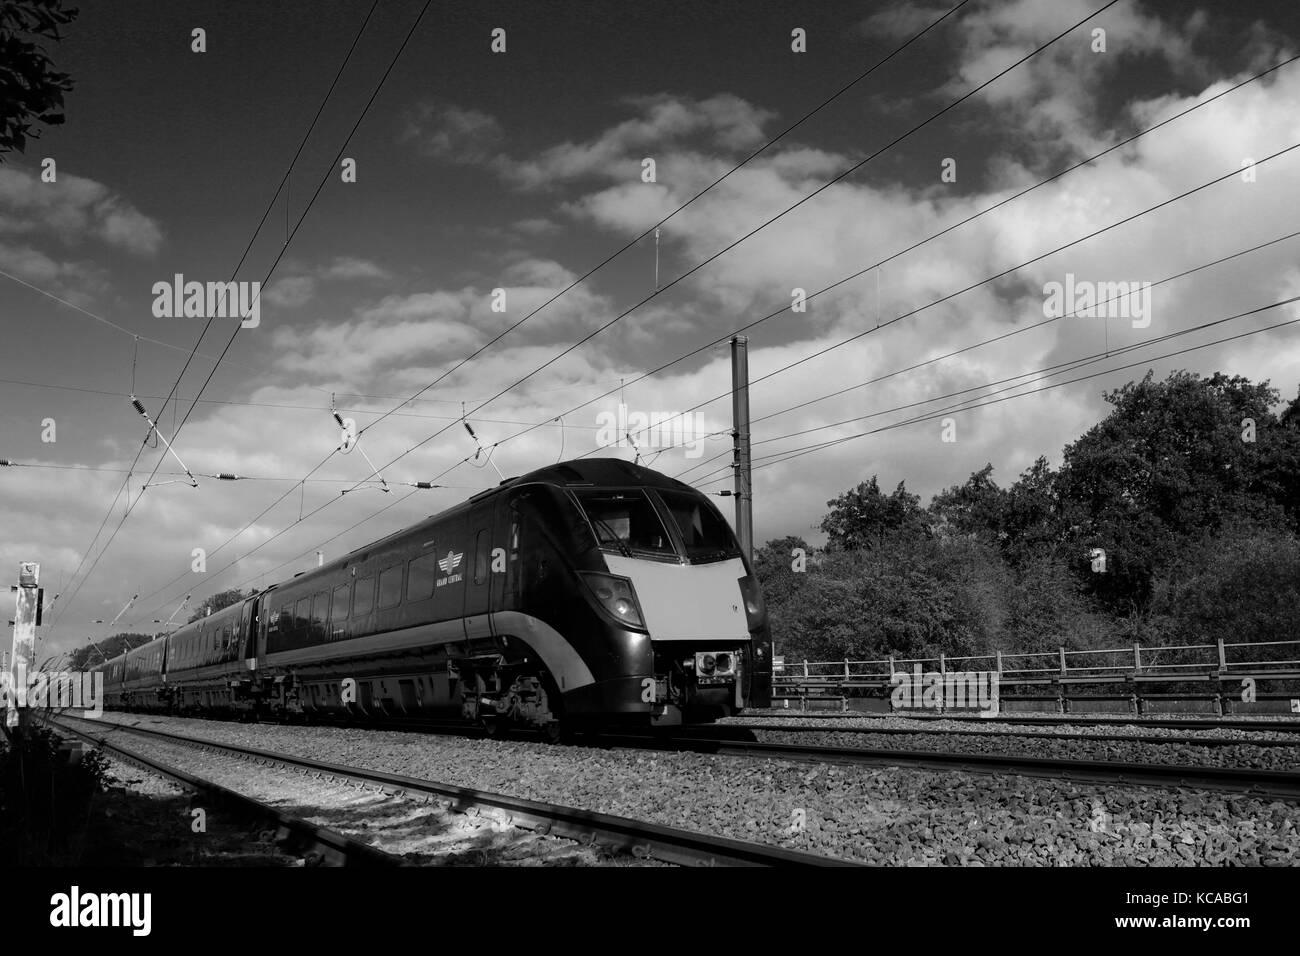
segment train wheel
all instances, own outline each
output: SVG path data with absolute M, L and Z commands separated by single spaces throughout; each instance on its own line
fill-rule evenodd
M 572 736 L 566 732 L 562 722 L 558 720 L 552 720 L 540 725 L 539 729 L 543 743 L 553 744 L 557 744 L 568 740 Z

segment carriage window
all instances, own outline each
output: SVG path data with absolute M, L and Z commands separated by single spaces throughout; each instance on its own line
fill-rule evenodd
M 373 605 L 374 597 L 374 577 L 368 576 L 357 579 L 356 583 L 353 610 L 353 616 L 359 618 L 369 614 Z
M 308 628 L 310 620 L 309 607 L 310 597 L 304 597 L 297 600 L 295 607 L 293 626 L 295 633 L 301 634 L 306 632 Z
M 326 632 L 326 622 L 330 597 L 330 592 L 328 590 L 319 592 L 312 597 L 312 611 L 310 631 L 313 640 L 323 637 Z
M 350 584 L 345 584 L 335 587 L 333 593 L 333 600 L 330 615 L 331 622 L 343 622 L 348 617 L 348 604 Z
M 403 565 L 399 564 L 385 569 L 381 573 L 379 579 L 379 596 L 378 607 L 383 608 L 393 607 L 399 604 L 401 598 Z
M 413 601 L 425 600 L 433 596 L 439 558 L 436 554 L 431 552 L 411 560 L 409 564 L 409 571 L 407 587 L 407 601 Z

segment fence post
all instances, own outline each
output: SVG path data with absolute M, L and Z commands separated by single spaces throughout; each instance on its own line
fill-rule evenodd
M 1222 638 L 1217 639 L 1217 645 L 1219 668 L 1220 673 L 1226 671 L 1226 659 L 1224 642 Z
M 808 668 L 808 663 L 806 659 L 804 659 L 803 664 L 803 677 L 807 679 L 809 675 Z
M 1003 673 L 1002 660 L 1002 652 L 998 650 L 995 652 L 996 656 L 996 672 L 999 676 Z
M 946 673 L 945 654 L 941 652 L 939 656 L 939 671 L 941 674 Z
M 1133 646 L 1134 656 L 1134 666 L 1135 674 L 1141 670 L 1141 662 L 1140 645 L 1135 642 Z
M 1067 675 L 1066 653 L 1064 647 L 1058 647 L 1059 657 L 1060 675 L 1063 677 Z
M 894 658 L 891 654 L 888 659 L 891 680 L 896 671 L 896 668 Z
M 850 677 L 850 671 L 849 662 L 847 658 L 844 661 L 844 676 L 847 681 Z

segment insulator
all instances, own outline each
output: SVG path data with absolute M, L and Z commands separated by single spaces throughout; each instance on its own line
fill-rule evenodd
M 470 436 L 476 440 L 477 438 L 475 433 L 468 421 L 464 421 L 463 423 Z
M 147 417 L 146 411 L 142 403 L 137 399 L 133 397 L 131 400 L 132 404 L 140 415 Z
M 423 481 L 418 481 L 414 484 L 417 489 L 431 489 L 435 487 L 431 482 Z
M 228 480 L 230 481 L 239 480 L 240 476 L 230 473 L 219 473 L 216 477 L 220 480 Z
M 6 459 L 0 459 L 0 466 L 7 467 L 14 466 L 15 463 L 10 460 Z

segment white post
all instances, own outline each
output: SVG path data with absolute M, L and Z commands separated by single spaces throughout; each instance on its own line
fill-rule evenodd
M 16 609 L 12 642 L 11 664 L 12 668 L 10 690 L 7 705 L 6 726 L 21 731 L 27 726 L 29 713 L 26 707 L 19 707 L 19 693 L 25 696 L 28 671 L 33 668 L 38 591 L 39 564 L 32 562 L 21 562 L 18 585 L 11 588 L 16 594 Z

